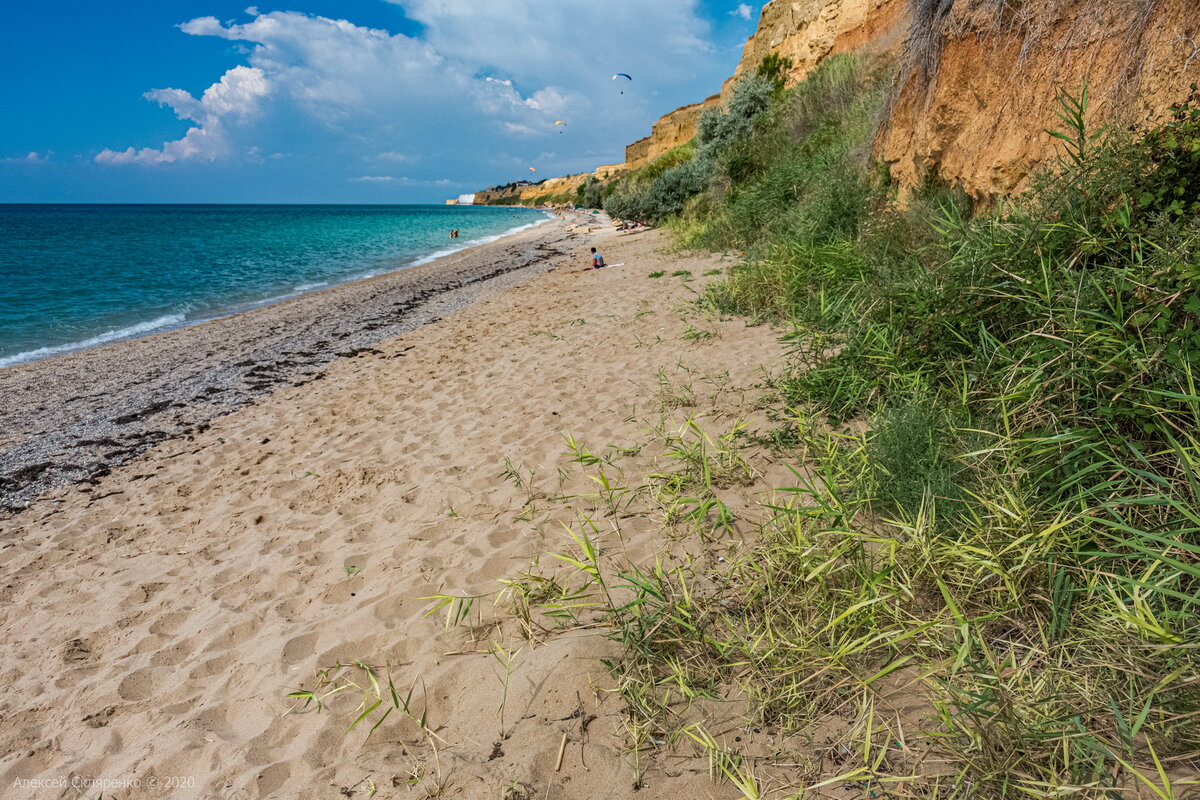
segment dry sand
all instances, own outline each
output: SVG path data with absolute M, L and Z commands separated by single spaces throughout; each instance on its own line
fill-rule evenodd
M 751 406 L 759 366 L 780 359 L 776 331 L 738 321 L 692 320 L 717 337 L 685 340 L 681 310 L 717 259 L 663 254 L 660 233 L 584 235 L 559 267 L 375 347 L 378 352 L 332 361 L 321 381 L 281 388 L 186 438 L 167 440 L 84 488 L 60 488 L 0 524 L 0 621 L 4 644 L 0 677 L 0 795 L 16 798 L 79 797 L 63 780 L 108 781 L 105 798 L 332 798 L 345 796 L 498 798 L 739 797 L 736 789 L 709 781 L 703 758 L 660 759 L 636 794 L 618 697 L 604 693 L 613 683 L 598 659 L 609 646 L 593 632 L 576 632 L 522 645 L 508 628 L 444 634 L 425 597 L 434 593 L 485 594 L 544 552 L 568 547 L 554 510 L 522 521 L 530 494 L 500 476 L 507 458 L 567 495 L 591 491 L 565 451 L 564 432 L 594 447 L 642 442 L 644 422 L 663 410 L 661 378 L 692 382 L 724 426 Z M 436 756 L 413 722 L 395 716 L 368 739 L 364 728 L 345 735 L 356 700 L 345 695 L 322 714 L 293 712 L 287 693 L 312 684 L 317 669 L 354 660 L 387 665 L 436 733 Z M 623 543 L 633 558 L 648 557 L 664 546 L 657 520 L 630 520 Z M 488 635 L 517 650 L 499 749 L 501 682 Z M 586 246 L 595 243 L 618 268 L 585 272 Z M 653 452 L 637 455 L 629 474 L 651 467 Z M 564 732 L 570 736 L 560 771 L 554 769 Z M 697 276 L 689 285 L 669 273 L 683 268 Z M 580 498 L 576 511 L 599 503 Z

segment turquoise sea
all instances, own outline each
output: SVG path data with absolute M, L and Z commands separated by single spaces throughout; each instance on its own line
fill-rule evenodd
M 0 205 L 0 367 L 177 327 L 269 303 L 308 291 L 408 267 L 546 220 L 547 213 L 529 209 L 405 205 L 383 206 L 55 205 Z M 461 230 L 458 239 L 447 238 L 451 229 Z

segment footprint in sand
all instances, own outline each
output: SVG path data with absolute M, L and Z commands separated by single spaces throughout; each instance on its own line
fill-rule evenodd
M 382 625 L 385 630 L 393 630 L 398 626 L 407 622 L 409 615 L 404 611 L 403 601 L 393 597 L 384 597 L 371 604 L 370 608 L 373 615 Z
M 156 619 L 150 626 L 148 630 L 151 634 L 167 635 L 175 633 L 178 629 L 190 616 L 189 612 L 181 611 L 175 611 L 164 614 Z
M 202 680 L 228 671 L 233 661 L 232 657 L 227 655 L 222 655 L 207 660 L 201 663 L 191 670 L 188 675 L 189 680 Z
M 101 711 L 86 716 L 81 720 L 91 728 L 101 728 L 106 727 L 116 714 L 117 710 L 117 706 L 109 706 Z
M 118 684 L 117 693 L 122 699 L 128 701 L 143 701 L 149 699 L 159 692 L 161 685 L 164 669 L 157 667 L 147 667 L 129 674 Z
M 311 656 L 314 652 L 319 635 L 315 633 L 310 633 L 292 638 L 284 645 L 281 655 L 281 660 L 285 665 L 298 663 Z
M 192 654 L 194 647 L 190 639 L 176 644 L 170 647 L 160 650 L 153 655 L 150 663 L 154 666 L 176 666 L 183 662 Z
M 67 643 L 64 649 L 62 658 L 65 663 L 72 666 L 84 664 L 93 658 L 93 654 L 91 646 L 87 640 L 80 638 L 76 638 Z
M 362 582 L 348 579 L 334 584 L 322 593 L 321 598 L 324 603 L 332 605 L 342 605 L 357 599 L 357 594 L 363 587 Z
M 203 652 L 223 652 L 236 647 L 254 637 L 262 627 L 262 622 L 258 620 L 249 620 L 224 630 L 205 647 Z

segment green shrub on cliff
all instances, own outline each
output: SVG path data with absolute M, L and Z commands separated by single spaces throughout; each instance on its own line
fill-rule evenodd
M 649 164 L 615 182 L 605 198 L 605 209 L 614 217 L 661 222 L 682 212 L 689 200 L 708 188 L 721 157 L 736 143 L 751 135 L 757 122 L 770 108 L 774 87 L 770 80 L 759 76 L 753 76 L 739 82 L 734 88 L 730 102 L 722 109 L 708 109 L 701 116 L 696 137 L 693 142 L 670 151 Z
M 802 228 L 814 240 L 853 236 L 867 209 L 872 190 L 872 177 L 866 166 L 867 153 L 886 83 L 886 73 L 871 71 L 860 58 L 843 54 L 826 60 L 805 81 L 775 99 L 763 122 L 749 134 L 734 139 L 725 149 L 706 197 L 693 210 L 688 242 L 696 246 L 750 248 L 786 233 L 793 237 Z
M 577 205 L 586 208 L 600 208 L 603 203 L 603 192 L 604 184 L 592 176 L 588 176 L 583 184 L 577 188 L 573 201 Z
M 770 81 L 777 92 L 783 91 L 788 73 L 794 68 L 794 61 L 790 58 L 771 51 L 762 58 L 756 71 L 758 75 Z

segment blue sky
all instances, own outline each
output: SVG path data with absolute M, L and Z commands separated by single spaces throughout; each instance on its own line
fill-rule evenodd
M 567 174 L 622 160 L 623 146 L 645 135 L 660 114 L 713 93 L 732 72 L 762 5 L 719 0 L 284 0 L 278 5 L 210 0 L 169 0 L 119 3 L 65 2 L 9 4 L 0 33 L 0 110 L 0 202 L 437 202 L 461 192 L 525 177 L 533 165 L 541 176 Z M 633 83 L 611 80 L 613 72 L 631 72 Z

